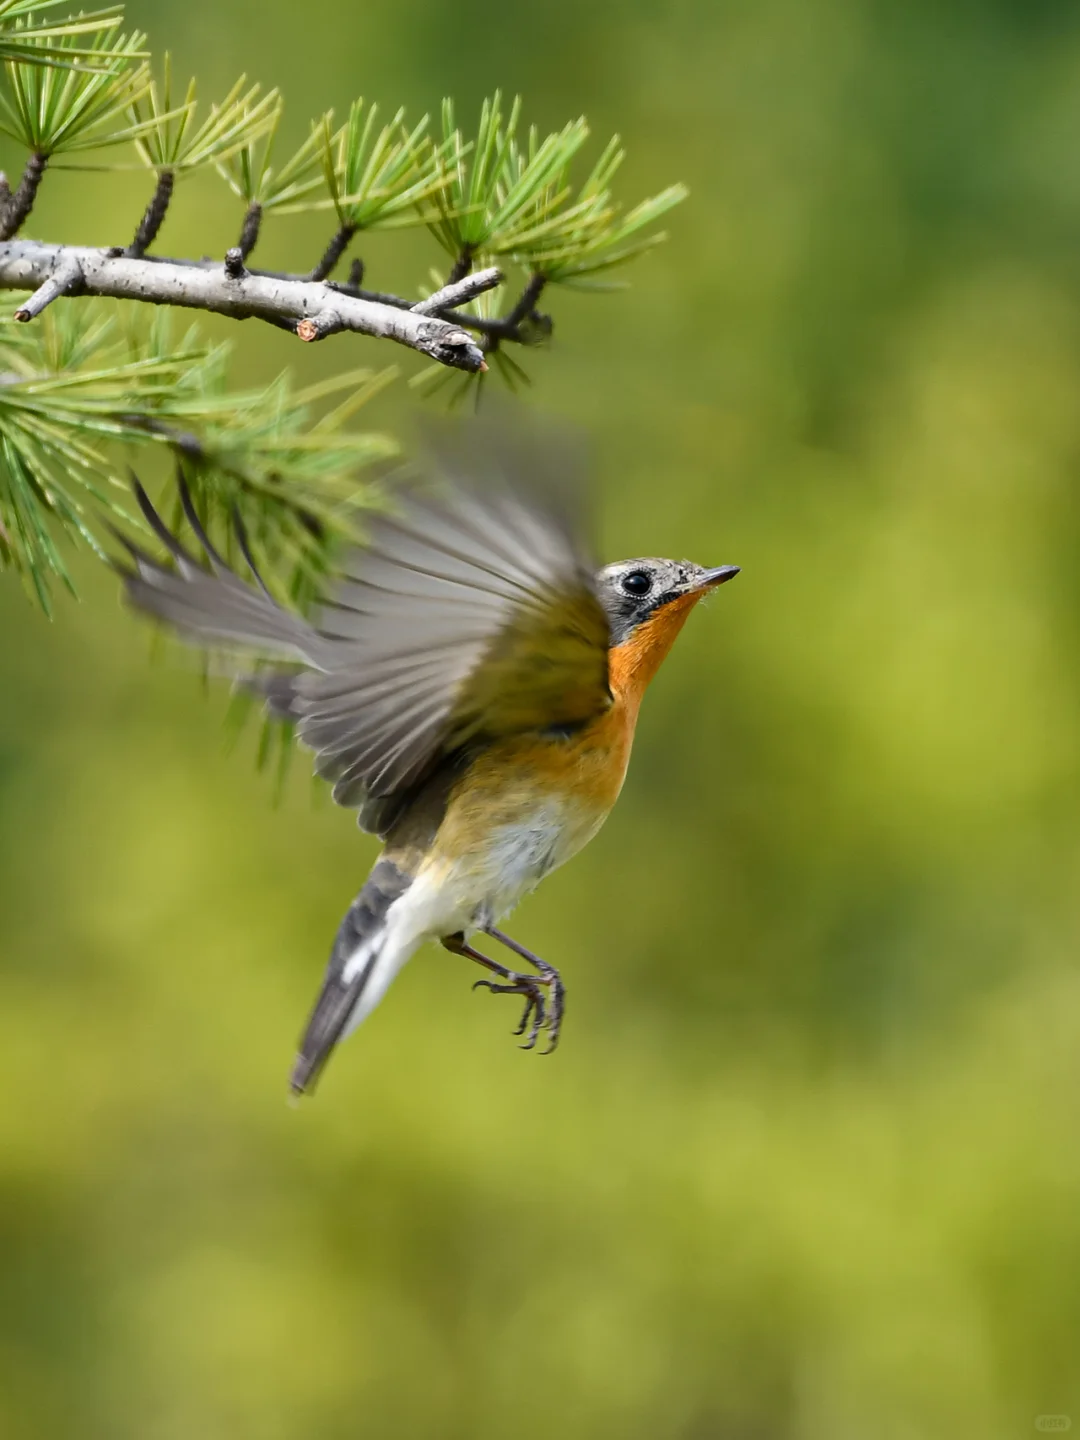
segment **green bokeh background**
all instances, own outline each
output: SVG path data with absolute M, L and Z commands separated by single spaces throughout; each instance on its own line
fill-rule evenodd
M 138 4 L 128 13 L 214 92 L 241 70 L 285 90 L 297 139 L 306 115 L 356 95 L 431 110 L 450 91 L 466 115 L 498 84 L 547 126 L 586 110 L 599 140 L 623 133 L 629 199 L 684 179 L 694 194 L 624 296 L 557 298 L 557 346 L 533 360 L 535 403 L 591 435 L 604 556 L 651 552 L 742 564 L 745 573 L 693 619 L 647 701 L 624 799 L 597 842 L 518 910 L 514 932 L 562 967 L 571 989 L 564 1047 L 550 1060 L 517 1051 L 506 1002 L 469 993 L 465 962 L 426 950 L 334 1063 L 314 1104 L 286 1105 L 285 1073 L 337 923 L 375 851 L 347 814 L 313 801 L 300 764 L 277 811 L 247 749 L 224 754 L 220 686 L 208 697 L 175 652 L 156 664 L 105 573 L 83 566 L 83 598 L 45 622 L 8 579 L 0 593 L 0 1434 L 64 1440 L 496 1440 L 557 1435 L 569 1440 L 1017 1440 L 1048 1414 L 1080 1419 L 1080 580 L 1080 11 L 1055 0 L 786 0 L 453 6 L 433 0 Z M 144 178 L 52 177 L 29 231 L 102 244 L 125 240 L 144 202 Z M 386 346 L 340 338 L 308 352 L 275 331 L 225 325 L 245 383 L 293 365 L 305 382 L 352 363 L 387 363 Z M 222 254 L 239 220 L 224 188 L 196 179 L 183 185 L 160 248 Z M 436 253 L 423 237 L 375 237 L 365 251 L 372 283 L 415 289 Z M 306 219 L 269 227 L 263 263 L 312 263 L 326 228 Z M 400 429 L 415 403 L 403 387 L 366 413 L 371 426 Z

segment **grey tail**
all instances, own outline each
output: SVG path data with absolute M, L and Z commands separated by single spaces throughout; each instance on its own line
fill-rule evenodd
M 342 920 L 334 944 L 322 987 L 303 1035 L 290 1079 L 291 1090 L 297 1095 L 312 1092 L 335 1046 L 341 1038 L 375 973 L 380 954 L 380 940 L 389 908 L 409 887 L 413 878 L 384 856 L 377 862 L 363 888 Z M 349 963 L 361 949 L 368 952 L 365 962 L 351 979 L 345 981 L 344 974 Z

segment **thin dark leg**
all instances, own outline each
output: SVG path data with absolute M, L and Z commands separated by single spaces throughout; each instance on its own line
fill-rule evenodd
M 462 955 L 475 961 L 502 978 L 507 983 L 499 984 L 486 980 L 477 981 L 473 988 L 484 987 L 495 993 L 519 994 L 525 998 L 525 1007 L 521 1021 L 514 1033 L 521 1036 L 528 1029 L 528 1034 L 523 1048 L 530 1049 L 535 1046 L 540 1030 L 544 1026 L 547 1016 L 544 987 L 551 982 L 544 975 L 536 976 L 518 973 L 484 955 L 468 944 L 461 933 L 442 938 L 441 944 L 452 953 Z
M 544 1053 L 551 1053 L 558 1043 L 565 1006 L 565 987 L 557 970 L 547 962 L 495 927 L 487 927 L 485 932 L 534 966 L 539 971 L 542 982 L 550 986 L 548 1012 L 549 1043 Z

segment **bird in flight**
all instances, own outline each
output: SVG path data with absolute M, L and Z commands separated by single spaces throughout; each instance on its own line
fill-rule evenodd
M 193 642 L 288 663 L 246 677 L 274 717 L 291 720 L 339 805 L 357 808 L 360 827 L 382 838 L 385 847 L 339 927 L 319 994 L 303 1034 L 289 1083 L 296 1094 L 312 1091 L 334 1047 L 370 1014 L 408 958 L 429 939 L 485 968 L 489 977 L 475 983 L 525 1002 L 517 1032 L 532 1049 L 543 1032 L 554 1049 L 564 1014 L 564 986 L 558 971 L 496 926 L 551 871 L 575 855 L 599 830 L 622 788 L 642 696 L 695 604 L 739 570 L 657 558 L 626 560 L 598 568 L 556 486 L 537 479 L 536 453 L 504 461 L 467 442 L 440 458 L 433 489 L 405 491 L 394 511 L 369 517 L 366 544 L 347 553 L 329 593 L 310 621 L 279 604 L 261 579 L 237 516 L 237 538 L 253 579 L 243 580 L 211 543 L 181 476 L 181 501 L 199 551 L 193 553 L 169 530 L 136 479 L 138 503 L 169 557 L 163 562 L 121 535 L 129 559 L 118 566 L 129 602 Z M 512 951 L 513 967 L 475 947 L 479 938 Z

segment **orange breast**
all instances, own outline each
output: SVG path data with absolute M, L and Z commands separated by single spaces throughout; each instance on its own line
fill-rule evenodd
M 617 799 L 625 777 L 642 695 L 699 597 L 696 593 L 671 602 L 636 629 L 625 643 L 609 652 L 609 677 L 614 703 L 580 730 L 564 739 L 532 733 L 505 738 L 480 751 L 452 790 L 446 815 L 439 833 L 439 843 L 456 856 L 483 845 L 493 829 L 524 823 L 553 799 L 572 798 L 581 835 L 567 847 L 573 851 L 595 831 Z
M 617 696 L 614 704 L 579 731 L 565 739 L 529 734 L 506 739 L 489 747 L 477 755 L 452 794 L 447 820 L 462 821 L 467 832 L 493 825 L 513 823 L 519 816 L 544 805 L 549 798 L 572 797 L 585 816 L 604 816 L 617 799 L 627 769 L 637 708 L 624 705 Z
M 614 703 L 575 734 L 563 740 L 527 734 L 498 743 L 479 756 L 471 768 L 468 788 L 485 790 L 489 803 L 495 803 L 496 794 L 524 787 L 573 794 L 587 811 L 606 813 L 616 801 L 626 773 L 641 700 L 645 690 L 699 598 L 700 592 L 672 601 L 635 629 L 627 641 L 609 652 L 609 680 Z
M 612 692 L 633 714 L 633 723 L 646 688 L 658 670 L 691 611 L 704 593 L 697 590 L 666 604 L 649 619 L 638 625 L 624 643 L 612 649 L 609 654 L 609 678 Z

